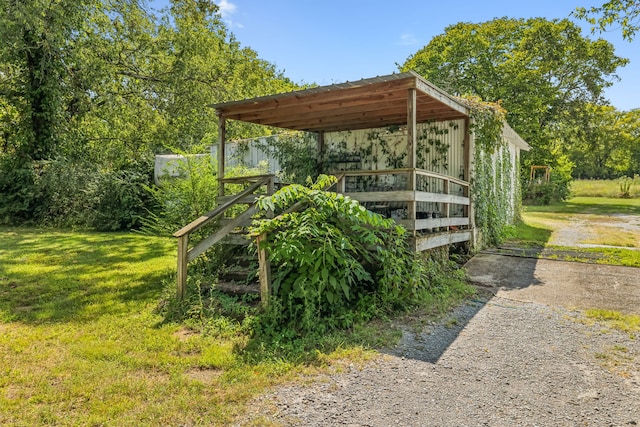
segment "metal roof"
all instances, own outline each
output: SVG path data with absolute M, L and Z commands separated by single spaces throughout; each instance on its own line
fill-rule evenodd
M 417 106 L 417 122 L 450 120 L 468 117 L 469 108 L 413 71 L 319 87 L 279 94 L 213 105 L 219 117 L 287 129 L 316 132 L 350 130 L 407 124 L 409 89 L 416 89 Z

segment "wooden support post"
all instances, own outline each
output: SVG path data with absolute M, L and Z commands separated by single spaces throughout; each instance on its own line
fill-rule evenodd
M 269 180 L 267 186 L 267 195 L 273 195 L 275 191 L 275 175 L 272 175 Z M 267 218 L 271 219 L 273 218 L 275 214 L 273 210 L 271 209 L 270 208 L 266 214 Z
M 178 300 L 183 300 L 186 293 L 187 272 L 188 264 L 188 244 L 189 236 L 190 235 L 186 234 L 178 237 L 177 270 L 177 289 L 176 296 Z
M 224 179 L 225 173 L 225 154 L 226 132 L 226 119 L 219 114 L 218 115 L 219 120 L 218 139 L 219 143 L 218 148 L 218 173 L 219 185 L 218 196 L 225 196 L 224 183 L 220 180 Z
M 345 192 L 346 186 L 345 181 L 346 183 L 346 177 L 343 173 L 341 176 L 340 174 L 336 185 L 336 192 L 339 194 L 344 194 Z
M 260 294 L 262 307 L 266 307 L 269 303 L 271 291 L 271 269 L 270 262 L 267 251 L 264 247 L 263 242 L 266 242 L 267 237 L 265 232 L 256 237 L 256 244 L 258 253 L 259 269 Z
M 407 216 L 409 220 L 416 221 L 416 213 L 417 207 L 415 194 L 417 187 L 416 160 L 417 146 L 417 92 L 415 88 L 408 89 L 407 110 L 407 132 L 408 168 L 410 169 L 409 178 L 409 189 L 413 194 L 412 200 L 408 201 L 407 206 Z M 414 226 L 413 234 L 415 237 L 416 233 Z
M 317 171 L 318 175 L 323 174 L 324 172 L 324 165 L 323 167 L 324 159 L 324 153 L 325 135 L 323 131 L 319 131 L 317 135 L 318 138 L 317 145 L 318 154 L 317 159 Z
M 450 207 L 449 203 L 443 203 L 443 217 L 445 218 L 449 218 L 450 214 Z M 450 181 L 446 179 L 444 180 L 443 181 L 443 194 L 449 195 L 449 191 Z

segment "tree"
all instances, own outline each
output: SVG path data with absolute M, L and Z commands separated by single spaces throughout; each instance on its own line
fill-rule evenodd
M 611 0 L 598 7 L 585 8 L 581 7 L 577 8 L 573 15 L 588 22 L 592 25 L 592 32 L 598 31 L 603 32 L 614 25 L 618 25 L 624 39 L 631 41 L 640 28 L 640 1 L 636 0 Z
M 570 159 L 575 166 L 573 176 L 577 178 L 589 178 L 608 179 L 637 173 L 639 166 L 637 162 L 640 152 L 640 115 L 636 112 L 621 112 L 610 106 L 588 105 L 584 110 L 580 126 L 575 127 L 570 152 Z
M 486 101 L 500 103 L 507 111 L 507 120 L 516 131 L 535 148 L 524 157 L 527 165 L 536 164 L 549 165 L 565 172 L 565 178 L 569 179 L 565 148 L 568 141 L 562 132 L 571 124 L 577 124 L 586 105 L 604 103 L 603 90 L 612 84 L 617 68 L 626 64 L 627 60 L 615 55 L 613 46 L 605 40 L 590 40 L 582 36 L 580 28 L 569 20 L 521 19 L 502 18 L 478 24 L 462 23 L 447 27 L 444 33 L 433 38 L 429 44 L 408 58 L 401 68 L 405 70 L 413 69 L 435 84 L 456 95 L 475 95 Z
M 144 0 L 0 0 L 0 132 L 0 222 L 10 219 L 39 218 L 61 191 L 57 183 L 68 184 L 72 180 L 60 178 L 77 168 L 80 186 L 105 187 L 102 178 L 119 180 L 112 183 L 116 192 L 122 176 L 138 176 L 149 170 L 153 153 L 172 150 L 193 151 L 217 140 L 217 118 L 210 104 L 294 89 L 295 85 L 252 50 L 240 45 L 222 22 L 216 5 L 210 0 L 172 0 L 169 7 L 158 13 L 149 9 Z M 249 126 L 231 125 L 227 129 L 231 137 L 255 136 L 257 130 Z M 76 196 L 94 194 L 84 188 Z M 92 170 L 97 181 L 87 182 L 93 176 L 85 172 Z M 86 206 L 97 201 L 87 199 Z

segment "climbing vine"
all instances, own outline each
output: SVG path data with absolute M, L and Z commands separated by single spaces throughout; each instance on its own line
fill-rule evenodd
M 471 127 L 474 137 L 474 171 L 471 183 L 471 192 L 475 210 L 475 223 L 480 232 L 480 245 L 498 245 L 504 237 L 507 225 L 511 223 L 518 211 L 513 208 L 514 202 L 520 194 L 519 181 L 514 173 L 510 150 L 507 143 L 503 137 L 503 128 L 505 121 L 505 111 L 499 104 L 482 102 L 477 98 L 465 98 L 461 99 L 470 109 Z

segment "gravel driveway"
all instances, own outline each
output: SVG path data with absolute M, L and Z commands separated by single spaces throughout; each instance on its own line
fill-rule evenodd
M 474 300 L 456 310 L 439 324 L 430 325 L 420 332 L 404 331 L 401 343 L 361 369 L 351 365 L 343 372 L 315 378 L 310 384 L 286 386 L 260 398 L 250 406 L 250 412 L 236 425 L 366 426 L 640 426 L 640 337 L 586 323 L 583 313 L 553 304 L 518 300 L 499 293 Z

